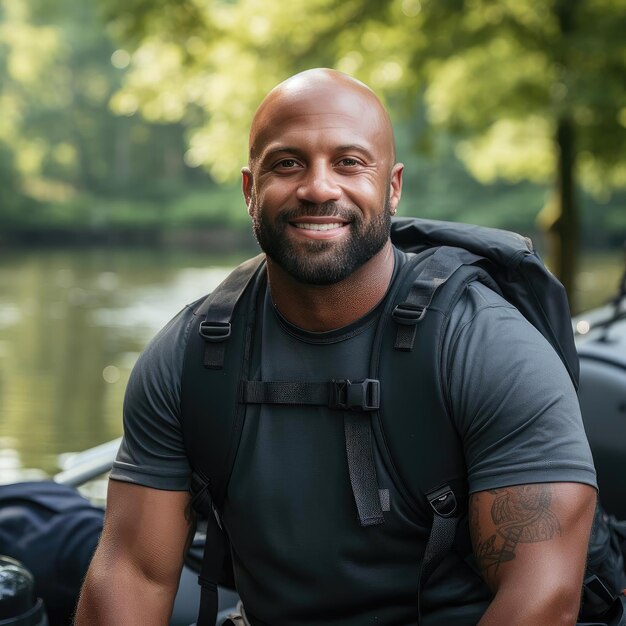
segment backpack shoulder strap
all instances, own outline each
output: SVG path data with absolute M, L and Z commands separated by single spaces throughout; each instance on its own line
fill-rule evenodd
M 396 293 L 390 295 L 373 343 L 370 376 L 379 376 L 381 387 L 381 405 L 372 422 L 374 434 L 388 471 L 400 495 L 419 518 L 432 525 L 418 575 L 417 604 L 419 620 L 421 589 L 441 560 L 454 546 L 458 522 L 467 510 L 467 485 L 462 443 L 449 416 L 441 374 L 441 349 L 450 311 L 469 283 L 478 280 L 498 288 L 481 266 L 484 259 L 466 250 L 447 246 L 439 246 L 421 251 L 407 262 L 409 269 Z
M 380 380 L 380 408 L 374 415 L 373 426 L 382 452 L 396 485 L 407 504 L 419 513 L 430 517 L 436 508 L 429 500 L 439 501 L 446 492 L 440 492 L 445 485 L 455 484 L 455 493 L 464 482 L 465 469 L 461 442 L 449 414 L 442 372 L 442 347 L 450 312 L 471 282 L 481 281 L 497 291 L 498 285 L 483 267 L 484 259 L 468 251 L 448 246 L 441 246 L 423 251 L 408 261 L 387 301 L 377 329 L 372 348 L 369 375 Z M 440 454 L 443 441 L 448 454 Z
M 578 388 L 579 364 L 571 324 L 571 315 L 565 291 L 562 285 L 546 268 L 534 248 L 531 240 L 514 232 L 466 224 L 411 218 L 395 218 L 392 223 L 391 237 L 393 242 L 403 250 L 411 252 L 420 252 L 436 246 L 450 246 L 464 249 L 488 261 L 488 272 L 496 283 L 503 297 L 511 303 L 544 335 L 563 362 L 575 387 Z
M 186 345 L 181 382 L 181 423 L 186 450 L 194 473 L 209 482 L 213 499 L 220 505 L 224 495 L 238 440 L 236 430 L 238 425 L 235 399 L 243 366 L 249 356 L 251 335 L 247 325 L 254 323 L 253 313 L 256 303 L 251 293 L 256 293 L 263 274 L 264 262 L 261 255 L 240 265 L 196 308 Z
M 207 520 L 206 542 L 210 549 L 205 549 L 198 580 L 201 586 L 200 608 L 197 622 L 198 626 L 213 626 L 216 620 L 218 603 L 217 584 L 232 580 L 229 540 L 222 528 L 219 513 L 223 502 L 243 428 L 243 407 L 235 401 L 242 372 L 248 372 L 258 295 L 265 278 L 264 255 L 259 255 L 236 268 L 195 310 L 185 350 L 181 380 L 181 424 L 185 446 L 192 470 L 191 488 L 193 508 Z
M 370 376 L 381 378 L 381 395 L 385 398 L 373 427 L 392 470 L 392 476 L 400 492 L 424 514 L 431 516 L 432 523 L 418 579 L 417 598 L 419 621 L 420 617 L 420 590 L 440 561 L 453 548 L 458 522 L 467 510 L 467 487 L 462 445 L 449 414 L 441 376 L 441 346 L 450 311 L 468 284 L 477 280 L 486 284 L 514 305 L 547 339 L 560 357 L 576 387 L 578 383 L 578 360 L 571 327 L 569 308 L 563 287 L 544 266 L 527 238 L 510 232 L 461 224 L 415 219 L 395 219 L 392 228 L 392 239 L 396 245 L 425 259 L 416 263 L 412 282 L 390 312 L 386 328 L 381 325 L 372 353 Z M 411 390 L 415 407 L 406 407 L 407 389 Z M 393 341 L 394 351 L 383 348 Z M 417 412 L 428 417 L 420 420 Z
M 211 369 L 222 369 L 224 365 L 225 350 L 230 338 L 232 330 L 232 320 L 235 309 L 246 289 L 260 269 L 264 265 L 265 255 L 261 254 L 244 262 L 229 274 L 226 278 L 195 310 L 195 314 L 200 318 L 204 317 L 198 328 L 198 333 L 204 341 L 204 367 Z

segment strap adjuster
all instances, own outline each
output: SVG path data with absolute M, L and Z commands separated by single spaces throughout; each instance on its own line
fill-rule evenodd
M 204 479 L 198 474 L 196 472 L 192 472 L 190 481 L 191 505 L 193 509 L 201 515 L 208 517 L 214 508 L 213 501 L 210 489 L 210 480 Z
M 395 322 L 402 325 L 411 325 L 416 324 L 421 321 L 427 308 L 418 305 L 414 305 L 407 303 L 401 303 L 396 306 L 392 312 L 392 316 Z
M 446 518 L 453 516 L 457 510 L 457 501 L 454 492 L 450 486 L 446 485 L 440 489 L 427 495 L 430 504 L 436 515 Z
M 329 408 L 334 409 L 357 411 L 371 411 L 378 410 L 380 406 L 380 382 L 375 379 L 371 379 L 367 378 L 359 381 L 352 381 L 348 379 L 335 380 L 331 381 L 331 388 L 329 404 Z
M 230 337 L 231 333 L 231 322 L 210 322 L 205 320 L 201 322 L 198 331 L 201 336 L 208 342 L 219 342 L 224 341 Z

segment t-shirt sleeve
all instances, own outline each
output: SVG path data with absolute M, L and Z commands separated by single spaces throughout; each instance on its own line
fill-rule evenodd
M 483 285 L 472 285 L 468 290 L 468 298 L 464 309 L 453 312 L 444 347 L 444 371 L 452 415 L 464 443 L 470 493 L 519 484 L 543 482 L 581 482 L 597 487 L 592 457 L 584 429 L 576 392 L 569 376 L 559 357 L 546 340 L 514 307 Z
M 153 339 L 140 356 L 133 369 L 126 389 L 123 410 L 124 436 L 110 476 L 114 480 L 124 481 L 164 490 L 187 490 L 189 486 L 190 468 L 186 457 L 180 422 L 180 399 L 181 377 L 186 341 L 193 316 L 191 309 L 187 307 L 168 323 Z

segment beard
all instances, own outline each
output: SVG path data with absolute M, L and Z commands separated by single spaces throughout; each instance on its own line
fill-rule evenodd
M 284 210 L 274 221 L 268 220 L 264 214 L 263 207 L 258 205 L 255 198 L 251 199 L 251 211 L 254 234 L 262 250 L 271 259 L 299 282 L 312 285 L 328 285 L 340 282 L 362 266 L 381 250 L 389 238 L 391 219 L 389 196 L 385 197 L 384 210 L 374 217 L 366 221 L 358 209 L 342 206 L 334 202 L 329 202 L 318 205 L 304 204 L 297 208 Z M 322 240 L 306 242 L 293 242 L 287 235 L 290 220 L 306 216 L 336 216 L 348 222 L 349 234 L 339 242 Z

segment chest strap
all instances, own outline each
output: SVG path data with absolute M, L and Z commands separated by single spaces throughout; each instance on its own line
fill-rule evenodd
M 364 527 L 380 524 L 384 522 L 376 472 L 373 448 L 372 435 L 369 413 L 380 408 L 380 384 L 378 380 L 368 379 L 357 381 L 343 379 L 326 382 L 250 381 L 245 380 L 240 382 L 240 402 L 247 404 L 264 404 L 325 406 L 331 409 L 342 411 L 344 416 L 344 433 L 349 476 L 360 524 Z
M 247 404 L 311 405 L 324 406 L 336 410 L 361 411 L 374 411 L 380 407 L 380 384 L 378 380 L 372 379 L 365 379 L 357 381 L 352 381 L 348 379 L 341 379 L 328 382 L 253 381 L 243 380 L 240 384 L 240 402 Z

